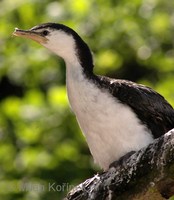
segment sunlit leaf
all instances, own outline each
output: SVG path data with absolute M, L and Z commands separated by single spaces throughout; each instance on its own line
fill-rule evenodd
M 49 89 L 48 94 L 48 99 L 52 106 L 67 107 L 68 103 L 66 91 L 65 87 L 53 87 Z

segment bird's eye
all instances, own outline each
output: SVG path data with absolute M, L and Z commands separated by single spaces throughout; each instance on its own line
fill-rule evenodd
M 42 32 L 42 35 L 47 36 L 49 33 L 49 31 L 45 30 Z

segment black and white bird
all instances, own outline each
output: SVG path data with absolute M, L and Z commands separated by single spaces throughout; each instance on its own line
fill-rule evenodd
M 159 94 L 150 88 L 127 80 L 113 79 L 103 76 L 98 76 L 93 73 L 93 60 L 91 52 L 88 46 L 75 31 L 65 25 L 53 23 L 46 23 L 34 27 L 28 30 L 23 30 L 16 28 L 13 34 L 20 37 L 29 38 L 39 43 L 56 54 L 64 59 L 66 66 L 66 83 L 68 96 L 71 107 L 84 134 L 94 159 L 104 170 L 108 169 L 111 163 L 117 160 L 129 152 L 138 150 L 153 142 L 154 139 L 159 137 L 174 127 L 174 110 L 170 104 Z

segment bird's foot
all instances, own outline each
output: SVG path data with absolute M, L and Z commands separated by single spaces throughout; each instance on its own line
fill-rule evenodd
M 109 165 L 109 168 L 114 167 L 116 167 L 120 165 L 123 166 L 126 164 L 126 160 L 133 154 L 135 153 L 135 151 L 131 151 L 129 152 L 120 158 L 120 159 L 113 162 Z

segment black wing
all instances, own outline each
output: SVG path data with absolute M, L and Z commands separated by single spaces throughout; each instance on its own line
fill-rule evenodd
M 156 92 L 152 89 L 143 85 L 137 84 L 133 82 L 124 80 L 111 79 L 106 77 L 98 76 L 96 76 L 96 80 L 100 87 L 104 88 L 109 90 L 112 95 L 117 98 L 120 102 L 124 103 L 132 108 L 132 110 L 136 113 L 138 117 L 142 122 L 142 123 L 146 124 L 148 128 L 152 131 L 154 138 L 157 138 L 164 134 L 168 131 L 174 128 L 174 110 L 172 106 L 165 100 L 163 96 Z

